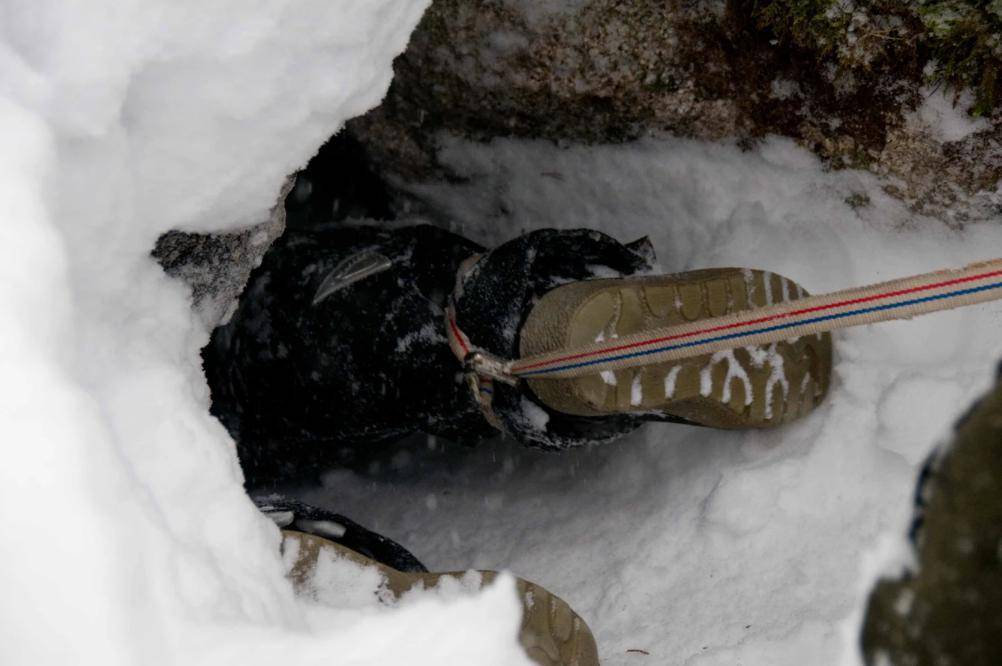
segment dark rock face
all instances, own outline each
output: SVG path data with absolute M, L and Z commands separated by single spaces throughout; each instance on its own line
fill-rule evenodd
M 958 425 L 953 444 L 928 462 L 919 483 L 916 499 L 918 510 L 912 536 L 917 556 L 917 571 L 898 580 L 881 580 L 871 594 L 862 637 L 866 663 L 911 666 L 939 665 L 976 666 L 1002 663 L 1002 380 Z
M 912 118 L 922 101 L 928 52 L 923 43 L 926 28 L 911 8 L 901 3 L 855 3 L 848 9 L 823 2 L 686 2 L 591 0 L 534 3 L 527 0 L 435 0 L 417 29 L 406 52 L 395 62 L 395 80 L 382 106 L 348 124 L 380 169 L 400 182 L 449 177 L 436 161 L 437 138 L 442 131 L 479 141 L 501 136 L 595 143 L 616 142 L 659 133 L 715 140 L 727 138 L 748 142 L 771 133 L 792 137 L 833 165 L 869 169 L 887 178 L 890 192 L 910 202 L 918 211 L 940 215 L 961 200 L 983 192 L 979 200 L 955 212 L 950 221 L 960 223 L 993 214 L 1000 203 L 993 187 L 1002 174 L 1002 132 L 997 126 L 953 142 L 936 136 L 934 129 Z M 811 6 L 811 30 L 798 29 L 802 4 Z

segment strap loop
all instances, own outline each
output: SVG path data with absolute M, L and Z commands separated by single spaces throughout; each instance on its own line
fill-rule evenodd
M 475 346 L 457 325 L 455 305 L 462 293 L 463 282 L 481 255 L 473 255 L 462 263 L 457 273 L 455 288 L 445 309 L 445 319 L 446 335 L 450 348 L 463 367 L 466 382 L 485 419 L 497 430 L 503 431 L 502 423 L 493 408 L 494 379 L 514 385 L 517 381 L 508 370 L 510 364 Z
M 504 361 L 482 350 L 473 350 L 468 353 L 463 362 L 464 367 L 468 372 L 472 372 L 478 375 L 501 381 L 513 386 L 517 384 L 518 379 L 510 373 L 511 362 Z

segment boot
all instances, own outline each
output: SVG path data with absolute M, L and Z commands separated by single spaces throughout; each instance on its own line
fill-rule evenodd
M 519 597 L 523 605 L 523 615 L 519 633 L 519 640 L 531 661 L 542 666 L 599 666 L 595 641 L 588 626 L 563 600 L 538 585 L 518 578 L 516 584 Z M 395 599 L 411 589 L 431 589 L 447 582 L 466 586 L 472 582 L 478 586 L 489 585 L 498 575 L 491 571 L 438 573 L 403 572 L 375 561 L 331 540 L 302 532 L 285 530 L 283 534 L 283 555 L 292 562 L 290 576 L 294 586 L 300 594 L 309 594 L 313 587 L 313 575 L 322 558 L 345 559 L 376 570 L 381 576 L 385 590 Z
M 401 545 L 381 535 L 367 529 L 342 515 L 277 494 L 268 494 L 251 497 L 258 509 L 283 530 L 302 532 L 327 539 L 370 559 L 402 572 L 427 572 L 426 568 L 417 558 Z
M 462 279 L 457 289 L 456 322 L 475 345 L 498 357 L 511 359 L 557 350 L 799 298 L 808 293 L 791 280 L 769 272 L 734 268 L 713 269 L 666 275 L 655 274 L 652 251 L 642 240 L 625 246 L 598 232 L 541 230 L 520 236 L 481 257 Z M 682 360 L 569 379 L 529 379 L 515 386 L 494 382 L 491 408 L 505 431 L 524 442 L 555 449 L 613 438 L 647 420 L 678 422 L 721 428 L 761 428 L 777 426 L 807 414 L 823 400 L 829 386 L 833 345 L 828 333 L 757 347 L 750 347 Z
M 269 477 L 302 477 L 303 471 L 331 466 L 346 450 L 356 456 L 417 430 L 470 444 L 495 434 L 489 422 L 525 444 L 555 450 L 618 438 L 650 419 L 726 428 L 771 427 L 807 413 L 821 401 L 828 387 L 832 355 L 830 335 L 826 334 L 657 365 L 567 380 L 531 379 L 516 386 L 494 385 L 492 412 L 486 416 L 462 379 L 462 367 L 451 353 L 445 336 L 444 309 L 455 289 L 456 322 L 476 345 L 502 358 L 512 358 L 798 298 L 806 292 L 788 279 L 758 270 L 717 269 L 656 276 L 652 248 L 644 239 L 626 246 L 599 232 L 587 230 L 540 230 L 523 235 L 487 252 L 468 240 L 428 225 L 391 230 L 355 225 L 289 232 L 268 253 L 250 281 L 230 322 L 215 330 L 203 356 L 216 414 L 237 440 L 241 462 L 252 485 Z M 455 288 L 460 266 L 479 256 Z
M 413 588 L 432 589 L 441 583 L 489 585 L 498 575 L 491 571 L 471 572 L 431 573 L 406 549 L 389 539 L 368 530 L 343 516 L 281 495 L 272 494 L 252 498 L 259 509 L 283 530 L 282 550 L 290 565 L 290 577 L 298 593 L 309 596 L 318 583 L 313 577 L 322 558 L 345 559 L 376 570 L 382 578 L 385 591 L 395 600 Z M 524 607 L 519 639 L 529 657 L 539 666 L 599 666 L 596 644 L 587 624 L 561 599 L 539 586 L 519 578 L 516 583 L 518 593 Z

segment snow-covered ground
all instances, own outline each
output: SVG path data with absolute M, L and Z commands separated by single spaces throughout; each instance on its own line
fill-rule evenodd
M 284 576 L 277 529 L 255 509 L 244 492 L 232 441 L 208 413 L 208 392 L 197 354 L 209 335 L 192 313 L 187 289 L 164 274 L 148 255 L 158 235 L 170 228 L 221 230 L 264 220 L 282 184 L 345 120 L 378 104 L 392 78 L 391 59 L 402 50 L 427 0 L 220 0 L 209 3 L 168 0 L 8 0 L 0 5 L 0 510 L 0 664 L 82 664 L 417 664 L 526 663 L 515 641 L 518 609 L 511 581 L 479 597 L 449 602 L 431 598 L 411 600 L 399 611 L 328 609 L 296 598 Z
M 324 488 L 298 489 L 304 498 L 344 513 L 402 542 L 432 569 L 508 568 L 561 594 L 593 626 L 604 664 L 783 665 L 858 663 L 858 625 L 868 587 L 878 571 L 895 571 L 908 558 L 904 540 L 918 466 L 968 404 L 989 385 L 1002 350 L 1002 305 L 998 303 L 839 333 L 833 385 L 828 402 L 805 421 L 772 431 L 722 432 L 658 423 L 617 444 L 546 455 L 502 440 L 476 449 L 457 449 L 432 440 L 404 447 L 385 466 L 363 473 L 340 471 L 327 475 Z M 747 153 L 732 145 L 669 139 L 606 147 L 558 147 L 546 142 L 499 141 L 478 146 L 447 139 L 443 159 L 467 184 L 429 184 L 414 188 L 454 221 L 455 228 L 488 245 L 536 227 L 597 227 L 625 241 L 649 234 L 666 272 L 723 265 L 763 268 L 791 276 L 813 292 L 829 291 L 1002 255 L 1002 219 L 956 232 L 935 220 L 917 218 L 884 194 L 873 176 L 856 172 L 825 172 L 814 158 L 784 139 L 771 139 Z

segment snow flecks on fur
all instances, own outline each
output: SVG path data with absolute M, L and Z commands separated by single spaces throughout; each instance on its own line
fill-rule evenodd
M 400 338 L 397 342 L 395 351 L 399 353 L 406 353 L 410 351 L 415 344 L 431 344 L 437 342 L 446 342 L 445 337 L 440 326 L 428 324 L 417 331 L 408 334 Z

